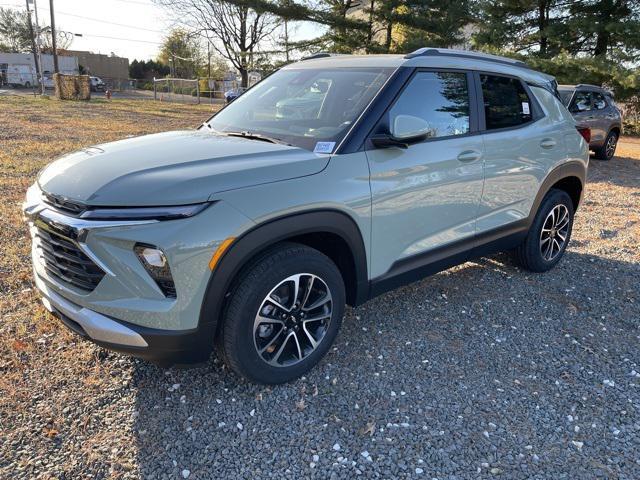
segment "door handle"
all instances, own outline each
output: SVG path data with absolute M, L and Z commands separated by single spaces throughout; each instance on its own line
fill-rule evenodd
M 556 141 L 550 138 L 546 138 L 548 139 L 543 139 L 540 143 L 541 148 L 550 149 L 556 146 Z
M 475 161 L 481 158 L 481 152 L 474 150 L 468 150 L 460 153 L 457 158 L 459 161 L 467 163 Z

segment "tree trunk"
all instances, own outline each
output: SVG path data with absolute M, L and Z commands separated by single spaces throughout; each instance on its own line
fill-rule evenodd
M 241 67 L 239 70 L 241 77 L 241 87 L 246 88 L 248 87 L 248 71 L 245 67 Z
M 547 56 L 548 50 L 548 39 L 546 31 L 547 23 L 547 5 L 545 0 L 543 0 L 538 2 L 538 15 L 539 41 L 540 42 L 539 51 L 540 55 L 544 57 Z
M 374 21 L 375 0 L 370 0 L 370 7 L 368 24 L 367 43 L 366 49 L 366 53 L 371 53 L 371 49 L 373 41 Z
M 610 33 L 604 30 L 598 31 L 596 43 L 594 51 L 594 55 L 597 56 L 606 57 L 608 47 L 610 38 Z
M 390 53 L 392 41 L 393 24 L 390 20 L 387 25 L 386 32 L 385 47 L 385 51 L 386 53 Z

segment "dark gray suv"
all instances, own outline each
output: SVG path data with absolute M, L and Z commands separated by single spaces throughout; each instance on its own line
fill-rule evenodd
M 585 84 L 577 85 L 562 85 L 558 87 L 562 101 L 572 114 L 579 125 L 590 128 L 591 135 L 589 145 L 590 149 L 595 153 L 596 159 L 609 160 L 614 156 L 622 125 L 622 116 L 614 101 L 613 94 L 609 91 L 597 86 Z

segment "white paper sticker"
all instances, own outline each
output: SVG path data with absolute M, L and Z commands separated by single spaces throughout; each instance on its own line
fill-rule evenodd
M 332 153 L 333 150 L 335 146 L 335 142 L 317 142 L 314 149 L 314 153 Z
M 522 102 L 522 111 L 524 115 L 528 115 L 530 114 L 530 110 L 529 103 L 527 102 Z

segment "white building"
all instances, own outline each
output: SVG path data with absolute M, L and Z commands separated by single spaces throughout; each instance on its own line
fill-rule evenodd
M 36 68 L 33 55 L 20 53 L 0 53 L 0 83 L 19 85 L 36 85 L 38 81 L 36 74 Z M 58 55 L 59 72 L 65 74 L 78 74 L 79 70 L 77 57 Z M 50 76 L 54 70 L 53 63 L 53 56 L 49 54 L 41 54 L 42 66 L 42 71 L 46 76 Z

